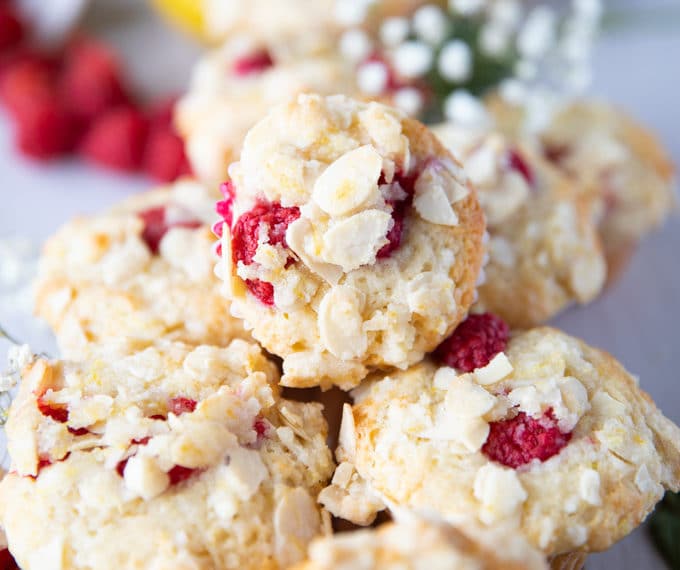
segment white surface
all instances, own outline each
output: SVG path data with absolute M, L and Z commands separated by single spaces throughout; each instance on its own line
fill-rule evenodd
M 573 309 L 556 319 L 555 325 L 613 353 L 633 372 L 641 376 L 641 384 L 654 398 L 669 417 L 680 423 L 680 383 L 677 379 L 680 318 L 680 270 L 677 265 L 677 252 L 680 247 L 680 224 L 675 220 L 642 244 L 625 274 L 602 298 L 587 307 Z M 131 193 L 147 187 L 150 183 L 142 178 L 111 175 L 75 162 L 43 166 L 24 161 L 11 151 L 9 125 L 0 118 L 0 236 L 19 233 L 41 241 L 72 215 L 99 210 Z M 676 61 L 680 53 L 680 34 L 674 26 L 665 26 L 653 36 L 649 30 L 618 32 L 604 38 L 596 53 L 596 92 L 620 104 L 657 131 L 671 150 L 676 163 L 680 164 L 680 122 L 677 109 L 680 88 Z M 163 31 L 150 30 L 148 26 L 123 20 L 118 28 L 106 32 L 131 57 L 132 69 L 147 92 L 158 92 L 184 85 L 195 48 Z M 586 565 L 591 569 L 643 569 L 664 568 L 642 529 L 606 553 L 592 556 Z M 18 335 L 30 334 L 27 324 L 0 313 L 0 320 Z M 32 340 L 36 349 L 50 349 L 42 334 Z M 0 353 L 4 353 L 4 345 L 0 344 Z

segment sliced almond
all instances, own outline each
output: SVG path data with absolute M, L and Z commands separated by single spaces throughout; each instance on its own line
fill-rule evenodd
M 312 194 L 314 201 L 326 212 L 332 216 L 343 216 L 355 211 L 362 205 L 368 203 L 374 203 L 379 197 L 378 183 L 383 163 L 381 155 L 370 145 L 366 145 L 346 153 L 332 163 L 317 179 Z
M 458 224 L 458 217 L 452 206 L 456 202 L 466 197 L 469 192 L 467 188 L 459 183 L 449 165 L 445 162 L 433 162 L 425 168 L 416 181 L 415 188 L 414 206 L 421 217 L 426 220 L 436 224 L 454 226 Z
M 337 223 L 325 233 L 324 238 L 322 257 L 325 262 L 341 266 L 344 272 L 349 272 L 363 265 L 374 263 L 379 250 L 388 243 L 386 235 L 392 221 L 390 215 L 382 211 L 371 209 L 354 215 Z
M 363 305 L 362 294 L 356 289 L 345 286 L 340 286 L 331 289 L 324 297 L 320 304 L 318 314 L 318 323 L 321 340 L 328 351 L 335 356 L 344 360 L 350 360 L 362 356 L 367 348 L 367 338 L 362 326 L 363 320 L 361 312 Z
M 342 268 L 337 265 L 324 262 L 318 257 L 318 253 L 321 249 L 321 245 L 317 245 L 317 241 L 313 227 L 310 221 L 304 217 L 300 217 L 289 225 L 286 231 L 286 242 L 289 248 L 296 253 L 301 260 L 310 270 L 318 275 L 330 284 L 337 284 L 343 273 Z

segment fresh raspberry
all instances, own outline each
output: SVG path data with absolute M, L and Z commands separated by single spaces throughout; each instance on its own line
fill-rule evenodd
M 262 50 L 242 57 L 235 61 L 232 68 L 233 73 L 238 76 L 246 76 L 261 73 L 275 64 L 270 53 L 266 50 Z
M 62 156 L 71 152 L 75 147 L 80 136 L 81 130 L 80 123 L 58 100 L 37 98 L 24 101 L 17 119 L 17 147 L 26 156 L 41 160 L 47 160 Z
M 138 110 L 123 107 L 106 112 L 96 119 L 82 142 L 80 149 L 83 156 L 92 162 L 113 169 L 129 172 L 138 170 L 142 163 L 148 132 L 148 121 Z
M 2 3 L 0 6 L 0 51 L 5 51 L 16 47 L 21 44 L 26 32 L 25 27 L 14 6 L 10 3 Z
M 8 549 L 4 548 L 5 549 L 0 550 L 0 570 L 20 570 L 20 569 L 14 558 Z
M 286 230 L 289 224 L 299 218 L 300 214 L 299 208 L 295 207 L 284 208 L 278 203 L 272 203 L 258 202 L 250 211 L 241 215 L 234 225 L 232 236 L 232 257 L 235 264 L 240 261 L 247 265 L 251 264 L 258 248 L 258 241 L 261 225 L 266 224 L 268 228 L 269 243 L 273 245 L 277 244 L 287 247 L 285 236 Z M 274 290 L 272 284 L 259 280 L 247 280 L 246 285 L 249 291 L 264 304 L 268 306 L 274 306 Z
M 386 236 L 388 243 L 381 248 L 377 254 L 377 258 L 381 259 L 389 257 L 400 246 L 404 228 L 404 221 L 407 213 L 411 205 L 415 191 L 415 182 L 417 178 L 417 174 L 405 175 L 397 173 L 392 183 L 398 183 L 407 196 L 400 200 L 393 200 L 388 202 L 392 207 L 392 213 L 393 225 Z M 384 178 L 382 175 L 379 184 L 385 184 Z
M 191 412 L 195 410 L 197 403 L 195 400 L 188 398 L 179 396 L 181 397 L 174 397 L 169 400 L 169 411 L 173 413 L 178 416 L 184 413 Z
M 178 465 L 176 465 L 168 471 L 168 475 L 170 480 L 170 486 L 175 485 L 180 483 L 188 479 L 194 474 L 200 470 L 197 469 L 189 468 Z
M 533 188 L 535 185 L 535 175 L 533 170 L 523 156 L 515 148 L 508 151 L 507 159 L 509 167 L 521 174 L 529 186 Z
M 472 314 L 456 328 L 452 335 L 442 342 L 435 352 L 436 358 L 448 366 L 452 367 L 464 372 L 470 372 L 477 368 L 486 366 L 496 354 L 505 350 L 507 343 L 509 331 L 508 325 L 498 317 L 489 313 L 482 314 Z
M 512 468 L 516 469 L 536 459 L 543 462 L 557 454 L 567 445 L 572 437 L 572 433 L 562 433 L 559 429 L 551 407 L 542 418 L 535 419 L 522 412 L 511 419 L 490 423 L 490 431 L 486 442 L 482 448 L 483 453 L 492 460 Z
M 151 123 L 152 127 L 156 128 L 165 127 L 172 127 L 173 125 L 175 107 L 177 103 L 177 97 L 166 97 L 153 103 L 148 110 L 148 116 Z
M 55 85 L 56 71 L 51 61 L 39 56 L 26 55 L 19 58 L 5 66 L 0 81 L 0 99 L 14 117 L 21 114 L 22 109 L 27 101 L 32 101 L 36 99 L 52 99 L 56 97 L 56 89 Z
M 199 228 L 203 224 L 198 220 L 189 218 L 182 220 L 168 222 L 167 217 L 167 211 L 165 207 L 161 206 L 145 210 L 136 214 L 141 218 L 144 223 L 141 237 L 149 247 L 153 254 L 158 254 L 161 240 L 170 229 L 177 227 L 192 229 Z
M 84 120 L 91 121 L 105 112 L 114 108 L 128 103 L 129 99 L 122 80 L 122 67 L 118 58 L 114 52 L 102 43 L 89 39 L 80 39 L 72 44 L 67 50 L 59 88 L 62 99 L 72 112 Z
M 37 406 L 42 415 L 49 417 L 55 421 L 61 423 L 67 422 L 69 418 L 69 412 L 67 408 L 50 404 L 43 401 L 42 398 L 37 398 Z
M 182 176 L 191 174 L 191 169 L 186 155 L 184 142 L 171 127 L 159 127 L 151 129 L 143 159 L 143 169 L 148 175 L 161 182 L 173 182 Z

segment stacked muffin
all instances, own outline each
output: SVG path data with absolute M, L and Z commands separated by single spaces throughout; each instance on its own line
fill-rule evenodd
M 558 117 L 542 138 L 527 139 L 518 126 L 518 111 L 488 100 L 497 122 L 473 127 L 450 122 L 431 130 L 390 105 L 331 93 L 357 94 L 346 62 L 315 37 L 304 42 L 285 19 L 285 41 L 275 33 L 258 33 L 252 15 L 265 7 L 224 13 L 250 21 L 251 38 L 234 39 L 200 63 L 191 89 L 177 112 L 198 177 L 140 195 L 103 214 L 71 221 L 46 243 L 37 286 L 37 312 L 54 328 L 64 360 L 31 359 L 6 424 L 11 468 L 0 485 L 0 520 L 11 552 L 23 570 L 108 568 L 213 569 L 581 568 L 588 553 L 605 550 L 636 528 L 668 489 L 680 490 L 680 429 L 663 416 L 636 381 L 613 357 L 541 324 L 573 302 L 588 303 L 602 291 L 613 259 L 662 218 L 671 201 L 669 165 L 643 132 L 615 115 L 586 106 L 571 109 L 584 123 Z M 300 388 L 333 389 L 330 399 Z M 215 182 L 222 181 L 223 199 L 215 204 Z M 378 528 L 332 533 L 355 525 Z M 403 11 L 409 2 L 394 2 L 389 10 Z

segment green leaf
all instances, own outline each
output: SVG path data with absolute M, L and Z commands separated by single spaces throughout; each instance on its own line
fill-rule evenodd
M 680 494 L 668 492 L 663 500 L 658 506 L 650 521 L 650 531 L 655 544 L 657 548 L 668 564 L 670 568 L 675 570 L 680 569 Z

